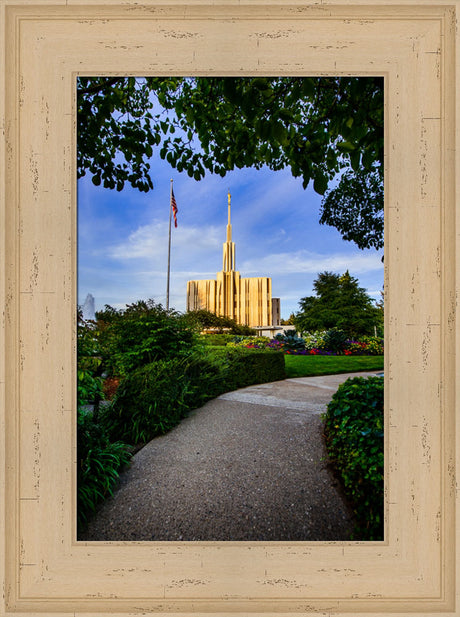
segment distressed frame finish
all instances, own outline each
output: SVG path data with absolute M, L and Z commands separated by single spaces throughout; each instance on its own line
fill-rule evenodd
M 457 4 L 412 1 L 391 5 L 374 0 L 309 3 L 266 0 L 243 4 L 235 0 L 212 3 L 178 0 L 142 3 L 105 0 L 95 7 L 80 0 L 4 1 L 1 5 L 2 40 L 0 73 L 5 80 L 0 124 L 5 137 L 0 160 L 2 230 L 6 251 L 1 254 L 5 361 L 0 379 L 2 396 L 2 508 L 1 549 L 4 580 L 2 615 L 168 615 L 276 614 L 459 615 L 458 586 L 454 577 L 459 547 L 456 472 L 458 468 L 455 383 L 460 377 L 456 355 L 460 340 L 455 324 L 459 272 L 455 174 L 460 172 L 456 158 L 455 105 L 458 76 L 455 72 Z M 386 88 L 386 232 L 385 499 L 386 532 L 384 542 L 282 542 L 84 543 L 75 541 L 75 335 L 76 273 L 75 83 L 76 74 L 351 75 L 384 75 Z

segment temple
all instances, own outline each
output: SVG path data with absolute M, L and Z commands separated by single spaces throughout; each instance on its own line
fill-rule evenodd
M 231 196 L 228 192 L 228 217 L 226 241 L 223 245 L 223 270 L 217 273 L 216 280 L 201 280 L 187 281 L 187 310 L 205 309 L 218 315 L 230 317 L 241 324 L 262 330 L 279 325 L 280 315 L 280 298 L 272 298 L 271 278 L 267 277 L 241 278 L 240 274 L 235 268 L 235 245 L 232 239 L 231 212 Z

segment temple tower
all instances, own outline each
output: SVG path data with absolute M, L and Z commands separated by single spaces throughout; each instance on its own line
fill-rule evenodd
M 217 274 L 217 300 L 216 313 L 221 316 L 227 316 L 239 322 L 240 320 L 239 302 L 240 290 L 240 273 L 235 270 L 235 245 L 232 241 L 231 210 L 231 195 L 228 191 L 228 213 L 227 234 L 226 241 L 223 245 L 223 270 Z
M 223 271 L 226 272 L 235 271 L 235 245 L 232 241 L 231 213 L 231 195 L 228 191 L 228 214 L 227 235 L 227 239 L 223 246 Z
M 231 210 L 231 195 L 228 191 L 228 218 L 226 234 L 226 241 L 223 245 L 223 270 L 217 273 L 216 280 L 206 280 L 188 281 L 187 286 L 187 310 L 205 309 L 218 315 L 230 317 L 239 323 L 252 327 L 273 326 L 271 286 L 271 278 L 267 277 L 241 278 L 240 273 L 236 271 L 235 256 L 235 245 L 232 239 Z

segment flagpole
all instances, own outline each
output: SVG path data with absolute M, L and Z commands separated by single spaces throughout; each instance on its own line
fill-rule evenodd
M 169 299 L 170 277 L 170 263 L 171 241 L 171 230 L 172 208 L 172 197 L 173 183 L 173 179 L 171 179 L 170 197 L 169 220 L 169 229 L 168 252 L 167 275 L 166 303 L 166 310 L 169 310 Z

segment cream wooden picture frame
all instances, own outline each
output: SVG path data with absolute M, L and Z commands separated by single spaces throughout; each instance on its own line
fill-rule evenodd
M 459 163 L 455 153 L 459 143 L 457 2 L 407 1 L 383 3 L 378 0 L 347 1 L 207 0 L 101 0 L 97 5 L 81 0 L 4 0 L 0 3 L 1 45 L 0 55 L 2 148 L 0 158 L 2 306 L 1 423 L 1 563 L 3 583 L 2 615 L 94 616 L 99 615 L 289 615 L 460 615 L 458 471 L 458 403 L 455 384 L 460 381 L 457 353 L 460 347 L 456 298 L 459 288 L 459 225 L 457 216 Z M 385 539 L 381 542 L 140 542 L 76 542 L 76 408 L 75 385 L 76 234 L 75 81 L 78 75 L 382 75 L 385 79 L 385 337 Z

